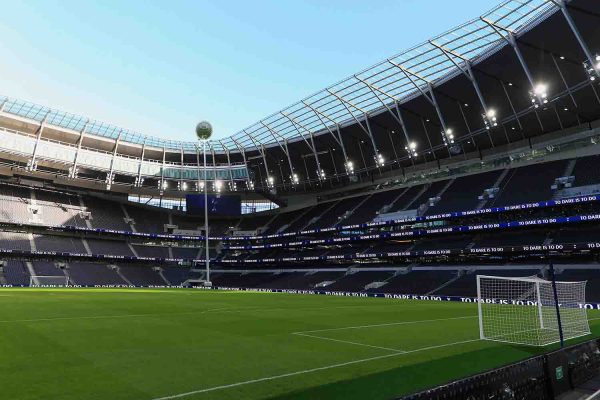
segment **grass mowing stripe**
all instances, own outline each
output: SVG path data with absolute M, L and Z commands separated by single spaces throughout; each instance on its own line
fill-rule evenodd
M 8 320 L 0 320 L 0 323 L 29 322 L 45 322 L 50 321 L 73 320 L 98 319 L 130 318 L 142 317 L 165 316 L 179 315 L 202 314 L 210 312 L 220 311 L 227 310 L 227 308 L 222 308 L 220 309 L 211 309 L 199 311 L 194 311 L 174 313 L 158 313 L 136 314 L 105 315 L 95 316 L 62 317 L 44 318 L 30 319 Z
M 363 329 L 367 328 L 387 326 L 402 325 L 406 325 L 422 323 L 433 322 L 446 321 L 464 319 L 479 318 L 476 316 L 464 316 L 460 317 L 456 317 L 437 319 L 406 321 L 390 323 L 376 324 L 368 325 L 354 326 L 335 328 L 329 328 L 317 330 L 310 330 L 306 331 L 294 332 L 294 334 L 314 333 L 321 332 L 336 331 L 350 329 Z
M 373 348 L 390 351 L 404 353 L 404 350 L 397 349 L 378 346 L 349 341 L 338 339 L 323 337 L 319 336 L 300 333 L 292 333 L 293 335 L 306 337 L 337 342 L 366 347 Z
M 222 385 L 209 388 L 201 389 L 183 393 L 166 396 L 152 399 L 153 400 L 170 400 L 188 397 L 193 395 L 211 392 L 246 385 L 274 380 L 331 369 L 367 362 L 379 360 L 424 351 L 432 350 L 440 348 L 480 341 L 480 338 L 468 340 L 421 348 L 408 351 L 367 358 L 341 363 L 294 372 L 244 381 L 226 385 Z

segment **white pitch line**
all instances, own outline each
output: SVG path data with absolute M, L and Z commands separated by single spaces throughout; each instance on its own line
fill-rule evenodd
M 278 375 L 250 380 L 235 383 L 226 385 L 222 385 L 209 388 L 201 389 L 183 393 L 166 396 L 152 399 L 153 400 L 168 400 L 177 399 L 199 394 L 210 392 L 257 383 L 269 381 L 316 372 L 331 369 L 372 361 L 395 357 L 418 352 L 473 342 L 482 340 L 478 338 L 479 339 L 474 339 L 462 341 L 427 347 L 399 353 L 395 353 L 379 356 L 361 359 L 337 364 L 294 372 Z
M 583 400 L 597 400 L 597 396 L 599 396 L 600 394 L 600 390 L 597 391 L 593 393 L 593 394 Z
M 404 353 L 405 351 L 403 350 L 372 345 L 361 343 L 343 340 L 331 338 L 312 335 L 301 333 L 293 333 L 293 335 L 307 337 L 324 340 L 343 343 L 360 346 L 378 349 L 389 351 L 392 351 L 398 353 Z
M 329 328 L 325 329 L 294 332 L 293 334 L 313 333 L 320 332 L 334 331 L 352 329 L 362 329 L 367 328 L 387 326 L 402 325 L 406 325 L 422 323 L 435 322 L 455 320 L 477 318 L 477 316 L 463 316 L 461 317 L 457 317 L 437 319 L 422 320 L 408 321 L 404 321 L 392 323 L 387 323 L 368 325 L 354 326 L 335 328 Z
M 165 316 L 179 315 L 202 314 L 210 312 L 230 310 L 226 308 L 218 308 L 216 309 L 211 309 L 200 311 L 194 311 L 174 313 L 165 313 L 131 314 L 111 315 L 89 316 L 65 317 L 42 318 L 34 319 L 5 320 L 0 320 L 0 323 L 27 322 L 36 322 L 53 321 L 68 320 L 101 319 L 126 318 L 144 317 Z

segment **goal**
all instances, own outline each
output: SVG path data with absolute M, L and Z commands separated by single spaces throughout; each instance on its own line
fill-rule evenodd
M 552 282 L 536 277 L 505 277 L 477 275 L 477 284 L 479 326 L 481 339 L 537 346 L 544 346 L 561 341 L 561 327 L 563 340 L 589 335 L 590 330 L 586 311 L 584 307 L 586 282 L 555 282 L 558 307 L 556 303 Z
M 30 278 L 30 287 L 46 287 L 65 286 L 69 286 L 69 279 L 65 276 L 33 276 L 33 274 Z

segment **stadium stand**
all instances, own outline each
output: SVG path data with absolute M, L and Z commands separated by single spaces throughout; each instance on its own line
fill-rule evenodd
M 95 263 L 69 262 L 69 272 L 71 278 L 75 284 L 85 286 L 94 286 L 96 285 L 101 286 L 105 285 L 109 286 L 120 285 L 126 285 L 127 283 L 118 275 L 116 271 L 105 264 Z
M 556 179 L 563 176 L 569 160 L 559 160 L 538 164 L 534 164 L 524 167 L 520 167 L 510 170 L 500 186 L 500 194 L 492 200 L 488 206 L 493 206 L 497 207 L 518 204 L 522 204 L 531 202 L 548 200 L 552 199 L 552 191 L 551 187 Z M 527 187 L 527 191 L 522 189 Z

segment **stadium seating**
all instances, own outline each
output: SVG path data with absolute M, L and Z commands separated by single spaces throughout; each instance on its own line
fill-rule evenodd
M 33 237 L 37 252 L 38 251 L 52 251 L 76 254 L 86 254 L 87 252 L 80 238 L 75 237 L 71 237 L 48 235 L 41 235 L 35 234 Z
M 129 247 L 125 242 L 114 240 L 112 240 L 86 239 L 87 242 L 91 250 L 92 254 L 101 254 L 133 257 L 134 255 Z
M 370 222 L 374 219 L 378 211 L 396 199 L 401 194 L 402 190 L 389 190 L 386 191 L 375 193 L 369 196 L 347 219 L 343 221 L 343 225 L 349 225 Z
M 573 170 L 572 175 L 576 177 L 573 186 L 582 186 L 600 184 L 600 175 L 597 173 L 600 168 L 600 155 L 596 155 L 594 156 L 583 157 L 577 159 Z
M 438 214 L 455 211 L 475 210 L 480 201 L 478 197 L 483 194 L 484 190 L 492 187 L 503 171 L 493 171 L 484 173 L 462 177 L 455 179 L 448 189 L 443 194 L 439 202 L 427 210 L 427 215 Z
M 19 286 L 24 285 L 29 285 L 30 281 L 30 274 L 24 262 L 16 260 L 8 260 L 4 268 L 4 273 L 7 283 L 7 284 Z
M 87 210 L 91 215 L 91 223 L 94 228 L 111 229 L 127 231 L 131 231 L 131 226 L 125 222 L 125 217 L 119 203 L 103 200 L 93 197 L 86 197 L 84 201 Z
M 485 206 L 495 206 L 495 207 L 526 203 L 538 201 L 550 200 L 552 197 L 552 191 L 551 187 L 554 183 L 555 179 L 563 175 L 569 160 L 561 160 L 544 163 L 529 165 L 528 166 L 515 168 L 509 171 L 500 186 L 500 194 Z
M 119 264 L 119 270 L 126 279 L 132 284 L 138 286 L 164 286 L 168 284 L 162 279 L 159 273 L 148 266 L 138 266 Z
M 70 277 L 75 284 L 84 286 L 105 285 L 126 285 L 127 283 L 118 275 L 116 271 L 105 264 L 95 263 L 71 262 L 69 264 L 69 271 Z

